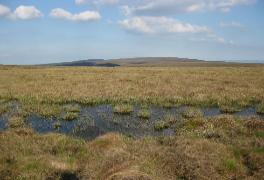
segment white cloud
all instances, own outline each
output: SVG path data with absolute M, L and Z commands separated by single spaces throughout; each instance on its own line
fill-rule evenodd
M 162 16 L 156 17 L 158 16 L 134 16 L 119 22 L 119 23 L 125 30 L 136 33 L 139 33 L 151 35 L 161 35 L 161 36 L 165 34 L 169 35 L 173 35 L 184 34 L 183 38 L 184 37 L 188 40 L 202 42 L 211 42 L 221 44 L 230 45 L 234 45 L 234 42 L 231 40 L 227 40 L 224 38 L 217 35 L 207 27 L 205 26 L 195 25 L 179 21 L 175 19 Z
M 231 45 L 235 45 L 235 43 L 231 40 L 227 40 L 222 37 L 220 37 L 213 33 L 209 34 L 205 35 L 207 36 L 201 37 L 192 37 L 188 40 L 199 42 L 213 42 L 221 44 Z
M 11 10 L 7 7 L 3 5 L 0 4 L 0 18 L 2 16 L 6 16 L 10 14 L 11 12 Z
M 53 9 L 50 13 L 50 16 L 54 18 L 67 20 L 74 21 L 92 21 L 99 20 L 101 17 L 99 12 L 95 11 L 85 11 L 80 13 L 74 14 L 71 13 L 65 10 L 60 8 L 55 8 L 57 9 Z
M 169 34 L 178 33 L 209 33 L 210 31 L 206 26 L 202 26 L 194 25 L 188 23 L 184 23 L 174 19 L 165 17 L 156 17 L 143 16 L 139 17 L 133 17 L 119 22 L 120 25 L 125 29 L 129 31 L 141 33 L 152 34 L 161 34 L 165 33 Z
M 43 15 L 36 7 L 32 6 L 26 6 L 22 5 L 16 8 L 14 12 L 10 12 L 12 11 L 7 7 L 2 5 L 0 5 L 0 16 L 1 16 L 14 20 L 27 20 L 39 18 L 43 16 Z
M 95 2 L 95 3 L 100 4 L 109 5 L 113 5 L 118 3 L 120 1 L 118 0 L 98 0 L 96 1 Z
M 119 0 L 75 0 L 75 3 L 79 5 L 82 4 L 88 3 L 92 3 L 96 5 L 113 5 L 118 4 Z
M 256 0 L 143 0 L 142 2 L 123 6 L 123 11 L 124 11 L 126 15 L 159 15 L 172 14 L 184 12 L 192 12 L 207 11 L 211 11 L 216 10 L 225 12 L 230 11 L 233 7 L 241 5 L 247 5 L 252 4 L 256 2 Z
M 75 0 L 75 3 L 78 4 L 82 4 L 86 3 L 86 0 Z
M 15 11 L 14 12 L 11 17 L 15 19 L 18 19 L 25 20 L 39 18 L 43 16 L 41 12 L 36 8 L 33 6 L 26 6 L 20 5 L 22 6 L 17 7 Z
M 244 29 L 245 28 L 242 24 L 238 22 L 233 21 L 231 22 L 220 22 L 220 26 L 222 27 L 233 28 Z

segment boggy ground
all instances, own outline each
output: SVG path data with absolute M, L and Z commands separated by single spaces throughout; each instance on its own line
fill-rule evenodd
M 16 110 L 19 110 L 8 119 L 6 131 L 0 131 L 0 179 L 262 179 L 264 172 L 264 121 L 257 118 L 241 118 L 228 115 L 222 115 L 205 119 L 196 109 L 182 115 L 184 120 L 176 123 L 173 118 L 156 123 L 154 128 L 161 131 L 174 123 L 175 135 L 168 137 L 153 137 L 135 138 L 116 133 L 109 133 L 90 141 L 55 133 L 41 134 L 36 133 L 24 123 L 24 118 L 34 113 L 47 118 L 59 116 L 67 104 L 75 103 L 83 105 L 100 104 L 113 104 L 115 113 L 126 114 L 132 110 L 128 104 L 155 105 L 166 107 L 182 105 L 209 106 L 217 106 L 225 113 L 236 112 L 242 107 L 256 106 L 258 113 L 264 113 L 264 70 L 263 66 L 255 67 L 170 67 L 140 68 L 69 68 L 31 67 L 11 67 L 1 66 L 0 71 L 0 115 Z M 80 110 L 71 106 L 63 116 L 63 121 L 73 121 Z M 147 109 L 142 109 L 139 115 L 143 120 L 149 116 Z
M 205 120 L 209 118 L 225 114 L 226 112 L 221 112 L 221 110 L 217 108 L 203 108 L 183 106 L 166 108 L 164 107 L 134 106 L 129 104 L 112 106 L 113 105 L 85 106 L 81 106 L 77 104 L 69 104 L 62 107 L 62 111 L 56 116 L 47 117 L 47 115 L 42 116 L 39 114 L 25 114 L 22 107 L 16 102 L 7 102 L 9 103 L 0 104 L 0 106 L 7 107 L 5 111 L 2 115 L 0 113 L 0 131 L 12 126 L 12 127 L 22 125 L 31 127 L 35 132 L 44 133 L 55 132 L 82 138 L 86 140 L 92 140 L 98 136 L 111 132 L 117 132 L 129 136 L 135 137 L 156 136 L 171 136 L 175 134 L 175 131 L 179 131 L 176 127 L 186 119 L 195 118 L 202 118 Z M 258 114 L 256 108 L 252 107 L 248 107 L 239 111 L 229 112 L 229 114 L 242 119 L 252 117 L 258 118 L 264 120 L 264 114 Z
M 22 124 L 18 123 L 19 119 L 12 120 L 8 129 L 0 133 L 0 179 L 113 179 L 259 179 L 263 178 L 264 168 L 264 121 L 254 118 L 242 119 L 227 115 L 219 115 L 205 120 L 201 117 L 187 119 L 181 123 L 177 125 L 176 135 L 169 137 L 148 137 L 136 139 L 119 134 L 113 133 L 106 134 L 91 141 L 86 141 L 59 134 L 52 133 L 41 135 L 36 133 Z

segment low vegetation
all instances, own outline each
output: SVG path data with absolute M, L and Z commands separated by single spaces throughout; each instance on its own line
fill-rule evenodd
M 150 119 L 151 115 L 151 114 L 149 109 L 141 109 L 138 113 L 138 117 L 140 117 L 142 119 Z
M 262 114 L 264 114 L 264 103 L 257 106 L 257 113 Z
M 160 120 L 156 122 L 155 121 L 154 128 L 157 131 L 161 131 L 168 128 L 172 127 L 176 124 L 179 124 L 177 125 L 181 124 L 181 120 L 177 120 L 177 117 L 176 119 L 175 115 L 170 114 L 166 114 L 163 120 Z
M 8 105 L 0 102 L 0 115 L 4 114 L 4 113 L 8 112 L 9 109 Z
M 202 111 L 200 109 L 192 107 L 191 107 L 184 109 L 182 112 L 182 116 L 185 118 L 191 118 L 202 117 L 203 115 Z
M 230 114 L 235 113 L 241 111 L 241 108 L 234 106 L 228 105 L 224 105 L 220 107 L 220 112 L 223 113 Z
M 107 134 L 89 142 L 61 135 L 51 133 L 44 135 L 40 135 L 35 133 L 30 129 L 23 127 L 10 128 L 6 131 L 0 134 L 0 179 L 13 179 L 18 177 L 21 179 L 62 179 L 67 176 L 82 179 L 195 179 L 205 179 L 209 177 L 217 179 L 261 179 L 264 171 L 264 150 L 263 137 L 255 133 L 264 131 L 264 121 L 256 119 L 238 119 L 231 116 L 219 116 L 219 117 L 207 119 L 194 119 L 186 120 L 185 124 L 177 129 L 177 135 L 173 137 L 159 137 L 161 138 L 148 137 L 141 139 L 137 139 L 131 138 L 117 134 Z
M 131 114 L 129 113 L 133 112 L 133 106 L 129 104 L 118 104 L 113 107 L 113 111 L 114 113 L 123 114 Z
M 240 65 L 232 67 L 136 67 L 109 68 L 81 67 L 16 67 L 0 66 L 0 99 L 11 100 L 17 100 L 26 107 L 27 111 L 35 111 L 51 116 L 57 113 L 58 109 L 57 105 L 76 103 L 92 105 L 97 104 L 111 103 L 116 104 L 132 103 L 149 104 L 170 107 L 177 105 L 219 106 L 227 105 L 244 107 L 244 106 L 264 103 L 264 67 L 238 67 Z M 46 111 L 51 107 L 57 110 Z
M 13 116 L 9 118 L 8 123 L 8 128 L 20 128 L 25 126 L 24 119 L 23 117 L 19 116 Z
M 75 113 L 79 113 L 81 111 L 81 107 L 79 105 L 75 104 L 76 105 L 68 105 L 64 106 L 64 111 L 69 112 Z
M 60 129 L 61 128 L 61 124 L 58 120 L 58 122 L 55 122 L 53 125 L 54 129 Z
M 34 114 L 34 113 L 46 118 L 59 117 L 63 111 L 63 109 L 62 105 L 51 103 L 46 102 L 44 103 L 39 103 L 34 101 L 32 102 L 25 100 L 24 104 L 22 104 L 22 113 L 25 115 Z
M 156 131 L 160 131 L 169 127 L 169 123 L 165 121 L 161 120 L 159 121 L 157 121 L 154 126 L 154 128 Z
M 256 137 L 263 138 L 264 138 L 264 131 L 256 131 L 255 133 Z
M 72 112 L 67 112 L 63 115 L 62 119 L 68 121 L 76 120 L 78 117 L 78 113 Z
M 204 118 L 199 106 L 218 106 L 226 113 L 232 113 L 237 111 L 237 107 L 257 106 L 257 113 L 263 113 L 264 95 L 264 67 L 234 67 L 151 67 L 133 68 L 129 67 L 115 68 L 90 68 L 76 67 L 72 68 L 42 67 L 6 67 L 0 66 L 0 116 L 16 108 L 10 108 L 9 102 L 16 102 L 21 110 L 10 116 L 7 123 L 7 130 L 0 132 L 0 179 L 107 179 L 207 179 L 262 179 L 264 172 L 264 121 L 257 118 L 241 118 L 226 114 L 215 117 Z M 82 105 L 94 105 L 97 104 L 112 104 L 114 113 L 121 114 L 129 114 L 133 112 L 135 105 L 145 105 L 136 115 L 143 119 L 150 119 L 149 105 L 170 108 L 181 105 L 193 106 L 197 108 L 186 108 L 179 117 L 169 113 L 162 119 L 153 124 L 150 120 L 139 124 L 148 125 L 157 134 L 167 128 L 175 129 L 175 135 L 168 137 L 147 137 L 137 138 L 114 133 L 106 134 L 89 141 L 54 133 L 38 134 L 25 124 L 24 118 L 31 114 L 36 114 L 46 118 L 58 117 L 69 121 L 77 119 L 81 111 Z M 53 125 L 55 129 L 59 129 L 64 122 L 58 120 Z M 112 119 L 116 124 L 125 122 L 118 119 Z M 87 118 L 87 123 L 91 123 Z

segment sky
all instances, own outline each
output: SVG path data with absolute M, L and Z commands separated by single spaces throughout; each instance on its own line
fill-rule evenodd
M 207 60 L 225 60 L 255 62 L 264 62 L 264 0 L 258 0 L 37 0 L 0 0 L 0 64 L 38 64 L 89 59 L 106 59 L 132 57 L 172 57 L 193 58 Z

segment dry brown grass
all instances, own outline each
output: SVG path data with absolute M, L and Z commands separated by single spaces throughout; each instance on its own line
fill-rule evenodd
M 40 104 L 40 102 L 53 103 L 77 102 L 90 104 L 112 102 L 143 102 L 155 104 L 176 104 L 221 105 L 231 106 L 236 105 L 246 105 L 258 102 L 263 102 L 264 96 L 264 69 L 261 65 L 260 67 L 159 67 L 151 68 L 145 67 L 139 68 L 126 67 L 114 68 L 89 68 L 83 67 L 69 68 L 63 67 L 63 68 L 9 67 L 0 67 L 0 90 L 1 98 L 10 99 L 17 99 L 21 102 L 27 104 Z
M 241 163 L 234 160 L 236 169 L 229 170 L 225 165 L 226 160 L 235 159 L 231 151 L 226 146 L 206 140 L 185 138 L 183 137 L 168 139 L 168 142 L 162 145 L 151 139 L 139 140 L 133 141 L 116 135 L 110 134 L 111 135 L 106 135 L 88 144 L 88 148 L 92 151 L 92 154 L 96 154 L 95 157 L 88 157 L 88 159 L 83 159 L 81 163 L 85 165 L 82 169 L 84 170 L 82 175 L 84 178 L 99 179 L 111 179 L 114 177 L 124 179 L 128 178 L 159 179 L 173 179 L 177 178 L 192 179 L 205 179 L 208 177 L 213 177 L 218 178 L 223 177 L 238 176 L 244 173 Z
M 204 105 L 215 105 L 227 107 L 237 107 L 256 103 L 260 105 L 264 98 L 264 67 L 183 67 L 129 68 L 125 67 L 117 68 L 72 68 L 0 67 L 0 98 L 6 100 L 16 99 L 21 103 L 23 113 L 13 117 L 8 121 L 9 129 L 0 133 L 0 179 L 58 179 L 71 176 L 83 179 L 209 179 L 225 179 L 229 178 L 238 179 L 261 178 L 264 171 L 263 164 L 264 143 L 263 138 L 264 126 L 263 121 L 256 119 L 248 119 L 244 120 L 227 115 L 206 119 L 195 115 L 178 122 L 174 117 L 167 116 L 164 120 L 168 125 L 175 125 L 177 136 L 170 137 L 133 139 L 116 134 L 107 134 L 92 141 L 88 142 L 63 135 L 53 134 L 40 135 L 25 127 L 19 115 L 24 116 L 24 112 L 31 113 L 37 113 L 45 117 L 58 116 L 63 112 L 78 113 L 81 108 L 67 105 L 78 103 L 91 104 L 102 103 L 125 104 L 135 103 L 154 104 L 169 107 L 181 104 Z
M 18 128 L 25 127 L 25 125 L 23 117 L 19 116 L 12 116 L 14 117 L 10 117 L 8 121 L 8 127 L 11 128 Z
M 185 132 L 178 136 L 173 137 L 155 138 L 148 137 L 141 139 L 134 139 L 111 133 L 102 136 L 90 142 L 87 142 L 62 135 L 54 134 L 40 135 L 33 132 L 32 130 L 24 128 L 13 128 L 1 133 L 0 134 L 0 179 L 16 179 L 17 177 L 27 179 L 47 179 L 45 178 L 58 179 L 67 176 L 73 176 L 83 179 L 153 179 L 161 180 L 164 179 L 206 179 L 211 178 L 221 179 L 232 178 L 236 179 L 261 178 L 263 171 L 263 137 L 257 137 L 252 131 L 252 127 L 236 119 L 232 119 L 231 116 L 224 116 L 217 119 L 212 119 L 193 127 L 193 129 L 186 129 L 189 133 Z M 217 138 L 209 138 L 202 136 L 197 136 L 198 131 L 204 132 L 201 128 L 212 126 L 212 130 L 220 132 L 224 135 Z M 242 128 L 244 135 L 241 136 L 241 130 L 228 131 L 237 127 Z
M 76 157 L 79 156 L 82 151 L 81 145 L 82 147 L 83 142 L 79 140 L 75 140 L 61 135 L 50 134 L 45 136 L 41 135 L 35 134 L 32 130 L 23 128 L 18 128 L 14 129 L 11 129 L 0 134 L 0 139 L 1 143 L 0 148 L 0 179 L 45 179 L 49 178 L 54 179 L 59 179 L 62 173 L 67 172 L 76 172 Z

